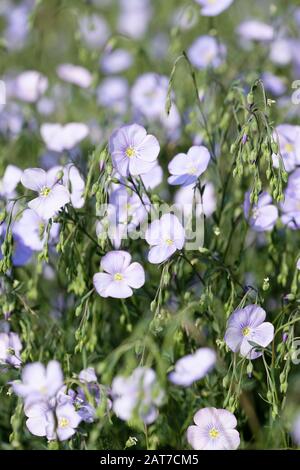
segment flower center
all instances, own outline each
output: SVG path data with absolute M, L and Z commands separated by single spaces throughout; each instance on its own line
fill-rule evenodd
M 287 143 L 285 146 L 285 151 L 288 153 L 290 153 L 294 151 L 294 147 L 291 143 Z
M 134 148 L 130 146 L 130 147 L 127 148 L 125 152 L 126 156 L 129 158 L 133 157 L 134 155 L 135 157 L 135 153 L 136 153 Z
M 249 327 L 244 327 L 242 331 L 243 336 L 247 336 L 250 334 L 250 330 L 251 331 Z
M 115 273 L 114 275 L 114 279 L 115 281 L 119 281 L 123 280 L 123 275 L 120 273 Z
M 65 417 L 61 417 L 63 418 L 60 418 L 58 422 L 58 426 L 62 428 L 65 428 L 69 426 L 69 420 Z
M 47 393 L 47 389 L 45 385 L 43 387 L 42 385 L 39 389 L 39 392 L 44 395 L 48 394 Z
M 215 439 L 219 437 L 219 431 L 215 428 L 213 427 L 209 432 L 209 436 L 213 439 Z
M 49 194 L 51 190 L 50 188 L 45 186 L 45 187 L 42 188 L 40 192 L 40 195 L 44 197 L 47 197 Z
M 197 170 L 198 169 L 194 166 L 192 166 L 188 168 L 188 172 L 191 176 L 192 175 L 196 174 Z
M 258 208 L 253 208 L 252 213 L 252 218 L 255 220 L 257 220 L 258 216 L 259 218 L 260 212 Z
M 166 239 L 165 241 L 168 246 L 171 246 L 173 244 L 173 240 L 171 239 Z

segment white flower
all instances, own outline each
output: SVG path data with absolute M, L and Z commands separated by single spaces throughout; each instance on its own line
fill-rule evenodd
M 22 184 L 27 188 L 37 192 L 39 196 L 32 200 L 28 204 L 29 208 L 35 211 L 42 219 L 47 220 L 54 216 L 58 211 L 61 208 L 70 202 L 70 196 L 67 188 L 58 182 L 57 177 L 51 170 L 47 173 L 43 169 L 37 168 L 32 168 L 24 171 L 21 180 Z

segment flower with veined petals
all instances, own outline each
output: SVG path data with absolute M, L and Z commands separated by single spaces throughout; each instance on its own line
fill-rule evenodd
M 194 416 L 195 425 L 189 426 L 187 432 L 187 439 L 192 448 L 196 450 L 233 450 L 237 449 L 240 443 L 240 439 L 239 432 L 235 429 L 237 425 L 237 421 L 234 415 L 226 409 L 217 409 L 213 407 L 207 407 L 199 410 Z
M 241 355 L 251 360 L 259 357 L 263 354 L 261 350 L 256 350 L 255 345 L 259 346 L 260 349 L 268 346 L 274 338 L 274 326 L 269 322 L 264 322 L 267 313 L 258 305 L 253 304 L 237 310 L 229 317 L 227 328 L 224 339 L 228 347 L 234 352 L 240 352 Z
M 187 154 L 181 153 L 175 156 L 169 164 L 168 167 L 169 171 L 173 175 L 168 178 L 168 183 L 172 185 L 181 185 L 186 186 L 195 183 L 200 175 L 207 169 L 208 164 L 210 160 L 210 155 L 206 147 L 202 146 L 193 146 L 188 150 Z
M 61 441 L 71 438 L 75 433 L 78 426 L 82 419 L 71 403 L 67 401 L 53 408 L 49 403 L 42 401 L 37 402 L 29 402 L 25 404 L 24 411 L 28 419 L 26 421 L 26 425 L 29 431 L 34 435 L 42 437 L 42 436 L 46 436 L 48 440 L 54 440 L 57 438 Z
M 149 252 L 148 259 L 150 263 L 157 264 L 161 263 L 171 257 L 177 250 L 181 250 L 183 248 L 185 240 L 185 231 L 183 227 L 176 216 L 172 214 L 164 214 L 158 221 L 158 219 L 151 223 L 145 234 L 145 238 L 147 242 L 151 247 Z
M 57 422 L 56 433 L 59 440 L 63 441 L 68 439 L 75 434 L 77 428 L 81 420 L 80 415 L 76 411 L 74 406 L 70 403 L 66 403 L 56 407 L 55 413 L 56 413 Z
M 133 125 L 124 126 L 115 131 L 110 138 L 109 143 L 109 147 L 115 169 L 123 176 L 138 175 L 148 172 L 155 164 L 160 148 L 157 139 L 152 135 L 148 135 L 145 129 L 141 126 L 137 124 L 131 124 Z
M 145 282 L 145 275 L 143 267 L 138 262 L 131 263 L 131 255 L 124 251 L 119 250 L 108 252 L 102 259 L 100 266 L 104 272 L 96 273 L 93 278 L 94 285 L 99 295 L 103 297 L 127 298 L 133 295 L 133 288 L 137 289 L 143 286 Z
M 42 219 L 47 220 L 54 216 L 59 210 L 61 208 L 70 202 L 70 195 L 66 187 L 58 182 L 57 175 L 50 171 L 46 173 L 43 169 L 37 168 L 31 168 L 26 170 L 25 170 L 21 178 L 22 185 L 34 191 L 38 192 L 38 197 L 32 200 L 28 203 L 28 207 L 35 211 Z

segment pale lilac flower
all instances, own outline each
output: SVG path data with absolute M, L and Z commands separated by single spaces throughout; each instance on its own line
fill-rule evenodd
M 21 169 L 14 165 L 9 164 L 6 168 L 2 178 L 0 180 L 0 197 L 4 197 L 6 199 L 10 199 L 16 196 L 15 191 L 15 190 L 21 179 L 22 173 L 23 173 Z
M 188 50 L 188 56 L 191 62 L 196 68 L 200 69 L 204 69 L 209 67 L 216 68 L 220 66 L 224 61 L 226 54 L 226 49 L 223 44 L 219 44 L 216 38 L 206 35 L 201 36 L 194 41 Z
M 84 369 L 80 372 L 78 376 L 79 380 L 83 382 L 84 383 L 97 382 L 97 377 L 95 371 L 93 367 L 89 367 L 85 369 Z
M 98 48 L 103 46 L 109 37 L 110 31 L 106 21 L 101 16 L 96 14 L 91 14 L 93 15 L 81 17 L 79 24 L 81 34 L 84 41 L 90 48 Z
M 97 89 L 97 100 L 98 104 L 104 107 L 111 109 L 117 113 L 125 113 L 127 108 L 127 101 L 128 97 L 129 89 L 128 83 L 126 79 L 121 77 L 111 77 L 104 79 Z
M 199 348 L 194 354 L 190 354 L 181 358 L 176 362 L 174 371 L 169 374 L 169 379 L 172 383 L 186 387 L 191 386 L 194 382 L 199 380 L 206 376 L 213 368 L 216 362 L 216 353 L 212 349 L 208 348 Z
M 33 70 L 29 70 L 21 73 L 22 74 L 18 75 L 14 81 L 13 91 L 13 95 L 20 100 L 27 102 L 36 102 L 46 90 L 48 86 L 48 80 L 45 76 L 38 72 Z
M 248 41 L 255 41 L 268 42 L 272 40 L 274 36 L 274 31 L 273 27 L 267 24 L 257 20 L 253 19 L 254 20 L 247 20 L 243 22 L 239 25 L 237 29 L 237 33 L 244 39 Z
M 132 54 L 128 51 L 124 49 L 114 49 L 116 50 L 106 52 L 102 57 L 100 62 L 102 70 L 107 74 L 114 74 L 119 73 L 126 70 L 132 66 L 133 60 Z
M 240 352 L 241 355 L 250 359 L 256 359 L 262 355 L 261 349 L 267 347 L 272 341 L 274 337 L 274 326 L 270 323 L 264 321 L 266 317 L 266 313 L 260 306 L 253 304 L 240 309 L 237 309 L 229 318 L 224 340 L 229 348 L 234 352 Z M 256 345 L 260 347 L 258 351 Z
M 99 295 L 103 297 L 126 298 L 133 295 L 133 288 L 137 289 L 143 286 L 145 282 L 145 275 L 143 267 L 138 262 L 131 263 L 131 255 L 124 251 L 111 251 L 104 256 L 101 260 L 100 267 L 105 272 L 96 273 L 93 278 L 94 285 Z
M 196 25 L 198 20 L 198 16 L 194 13 L 194 9 L 193 5 L 189 6 L 184 5 L 184 6 L 177 8 L 172 16 L 172 25 L 184 31 L 188 31 Z M 158 40 L 158 44 L 159 46 L 159 42 Z
M 297 270 L 300 270 L 300 258 L 298 258 L 296 265 Z
M 25 403 L 24 412 L 27 418 L 26 423 L 27 428 L 33 435 L 41 437 L 46 436 L 48 440 L 55 440 L 55 420 L 53 410 L 47 402 L 43 401 L 38 401 L 36 402 L 31 402 Z
M 293 423 L 292 430 L 291 432 L 293 440 L 296 444 L 296 445 L 300 446 L 300 414 L 298 413 Z
M 194 0 L 202 7 L 201 10 L 201 15 L 206 16 L 216 16 L 223 12 L 225 10 L 232 4 L 234 0 Z
M 271 231 L 275 225 L 278 218 L 278 210 L 276 206 L 272 204 L 272 198 L 268 193 L 264 192 L 259 196 L 257 204 L 251 205 L 250 198 L 250 192 L 247 192 L 245 196 L 244 207 L 244 214 L 250 225 L 253 230 L 258 232 Z
M 290 228 L 293 229 L 300 229 L 300 169 L 298 168 L 290 175 L 288 180 L 288 184 L 286 188 L 284 196 L 284 200 L 281 204 L 282 216 L 282 222 Z
M 194 416 L 195 425 L 189 426 L 187 432 L 187 439 L 189 443 L 194 450 L 234 450 L 238 448 L 240 444 L 240 439 L 239 432 L 235 429 L 237 425 L 237 421 L 234 415 L 226 409 L 217 409 L 213 407 L 200 409 Z
M 169 172 L 173 175 L 168 178 L 168 183 L 172 185 L 178 185 L 187 186 L 196 182 L 200 175 L 205 172 L 209 163 L 210 159 L 210 154 L 206 147 L 202 146 L 193 146 L 188 150 L 187 154 L 181 153 L 175 156 L 169 164 L 168 166 Z
M 46 227 L 45 220 L 38 216 L 34 210 L 30 209 L 25 209 L 22 213 L 21 217 L 14 222 L 13 227 L 13 234 L 18 236 L 25 246 L 30 248 L 30 250 L 37 251 L 41 251 L 43 248 L 47 237 L 46 236 L 45 229 Z M 59 230 L 59 223 L 52 223 L 48 239 L 49 244 L 58 237 Z
M 98 384 L 96 375 L 93 367 L 89 367 L 83 370 L 79 373 L 78 377 L 83 386 L 78 388 L 76 392 L 69 390 L 73 398 L 73 403 L 78 413 L 84 422 L 91 423 L 95 420 L 96 412 L 95 405 L 99 406 L 103 398 L 101 393 L 103 393 L 106 403 L 107 410 L 111 409 L 112 405 L 111 400 L 106 397 L 103 392 L 104 392 L 106 387 L 101 386 Z M 87 398 L 86 388 L 88 392 L 88 396 Z M 90 402 L 92 396 L 92 404 Z
M 296 166 L 300 164 L 300 126 L 298 126 L 287 124 L 283 124 L 276 127 L 276 131 L 274 133 L 274 137 L 279 140 L 280 151 L 285 169 L 288 173 L 294 170 Z M 273 163 L 275 167 L 279 166 L 278 158 L 280 158 L 275 154 L 273 154 Z
M 18 334 L 13 332 L 6 333 L 0 333 L 0 364 L 7 364 L 17 368 L 19 368 L 21 364 L 20 353 L 22 349 L 22 345 Z
M 7 104 L 0 107 L 0 132 L 10 138 L 14 138 L 20 134 L 22 130 L 24 122 L 24 112 L 22 108 L 16 103 L 12 102 Z
M 204 190 L 201 198 L 199 189 L 194 190 L 194 185 L 182 186 L 175 194 L 174 201 L 176 205 L 181 209 L 185 217 L 187 217 L 192 214 L 193 208 L 193 200 L 196 204 L 196 216 L 200 216 L 203 212 L 207 218 L 215 212 L 216 208 L 216 198 L 214 186 L 211 182 L 207 182 L 203 181 Z
M 116 185 L 116 189 L 112 191 L 109 197 L 109 204 L 105 216 L 97 223 L 96 232 L 99 239 L 109 237 L 115 249 L 119 249 L 123 239 L 127 238 L 129 233 L 135 230 L 145 219 L 147 215 L 147 208 L 150 208 L 150 201 L 146 195 L 142 195 L 143 205 L 139 196 L 135 193 L 122 186 Z
M 275 75 L 270 72 L 266 72 L 262 75 L 262 79 L 266 90 L 271 92 L 274 96 L 279 96 L 285 93 L 286 89 L 286 85 L 284 79 Z
M 12 232 L 13 240 L 13 245 L 12 264 L 15 266 L 23 266 L 27 264 L 30 260 L 32 256 L 32 250 L 25 244 L 24 240 L 13 228 Z M 7 228 L 3 223 L 0 227 L 0 245 L 2 244 L 5 232 Z M 1 250 L 0 249 L 0 260 L 4 258 Z
M 18 50 L 23 48 L 26 43 L 26 41 L 30 26 L 29 27 L 30 20 L 29 22 L 30 9 L 29 5 L 23 2 L 18 4 L 14 4 L 10 3 L 9 8 L 6 12 L 6 27 L 4 32 L 4 36 L 6 43 L 6 47 L 10 50 Z
M 158 219 L 151 223 L 145 234 L 145 238 L 147 242 L 151 247 L 148 256 L 149 263 L 157 264 L 161 263 L 171 257 L 177 250 L 181 250 L 183 248 L 185 240 L 185 231 L 182 225 L 174 214 L 164 214 L 158 221 Z
M 135 39 L 139 39 L 142 38 L 146 31 L 150 20 L 152 15 L 152 11 L 151 4 L 148 0 L 127 0 L 125 1 L 121 1 L 121 9 L 120 14 L 118 20 L 118 28 L 119 32 Z
M 28 364 L 22 369 L 22 382 L 16 381 L 12 382 L 12 386 L 15 393 L 27 401 L 34 402 L 41 400 L 48 400 L 54 397 L 63 384 L 63 374 L 59 362 L 53 360 L 48 363 L 47 368 L 39 362 Z
M 122 176 L 139 175 L 148 172 L 154 165 L 159 153 L 160 148 L 157 139 L 152 135 L 148 135 L 145 129 L 136 123 L 131 125 L 123 126 L 113 133 L 109 141 L 109 148 L 112 156 L 113 164 L 116 169 Z
M 92 76 L 90 72 L 86 68 L 68 63 L 66 63 L 58 66 L 56 70 L 57 74 L 60 79 L 65 81 L 76 85 L 82 88 L 87 88 L 91 86 L 92 80 Z
M 36 212 L 38 216 L 45 220 L 52 218 L 60 209 L 70 202 L 70 196 L 66 187 L 58 182 L 57 175 L 53 174 L 51 171 L 47 172 L 39 168 L 32 168 L 24 171 L 21 180 L 22 184 L 27 188 L 37 192 L 39 196 L 32 200 L 28 203 L 28 207 Z
M 114 216 L 114 218 L 117 224 L 125 224 L 127 227 L 129 232 L 133 230 L 144 221 L 147 216 L 147 211 L 145 207 L 150 207 L 150 202 L 146 196 L 143 197 L 144 204 L 143 205 L 139 197 L 136 193 L 132 192 L 123 187 L 119 187 L 110 194 L 109 201 L 110 206 L 109 208 L 111 212 L 110 217 Z
M 144 367 L 137 367 L 129 377 L 118 376 L 113 380 L 112 385 L 113 409 L 117 416 L 126 422 L 136 417 L 143 421 L 146 424 L 150 424 L 154 422 L 158 415 L 157 407 L 162 404 L 164 397 L 164 393 L 158 384 L 155 372 L 152 369 Z
M 64 125 L 52 123 L 46 123 L 42 124 L 40 129 L 41 135 L 48 149 L 57 152 L 62 152 L 65 150 L 70 150 L 85 138 L 86 138 L 89 132 L 88 126 L 86 124 L 73 122 Z
M 48 172 L 49 175 L 54 177 L 61 172 L 63 176 L 62 177 L 62 182 L 65 187 L 68 188 L 71 203 L 74 208 L 82 208 L 84 204 L 84 198 L 85 182 L 78 169 L 75 165 L 71 163 L 64 166 L 66 167 L 58 166 L 51 168 Z
M 66 403 L 56 407 L 55 413 L 56 413 L 57 422 L 56 433 L 59 440 L 63 441 L 68 439 L 74 435 L 79 424 L 81 420 L 79 413 L 77 413 L 74 406 L 70 403 Z
M 168 91 L 168 85 L 169 81 L 167 77 L 153 73 L 146 73 L 139 76 L 132 87 L 131 94 L 131 100 L 134 108 L 145 116 L 150 119 L 159 119 L 162 113 L 165 109 L 165 104 Z
M 58 404 L 55 408 L 48 403 L 43 401 L 37 402 L 29 402 L 25 404 L 24 411 L 27 418 L 26 425 L 30 432 L 34 435 L 42 437 L 42 436 L 46 436 L 48 440 L 53 440 L 57 438 L 61 441 L 67 440 L 74 435 L 79 424 L 82 419 L 76 411 L 74 406 L 70 402 L 66 401 L 62 404 Z
M 287 65 L 292 61 L 293 57 L 293 53 L 292 44 L 291 40 L 289 40 L 284 38 L 280 38 L 275 41 L 272 42 L 270 50 L 270 60 L 277 65 L 281 66 L 283 67 Z
M 145 187 L 147 190 L 151 190 L 158 186 L 162 183 L 163 179 L 163 170 L 161 166 L 157 163 L 150 171 L 141 175 L 141 178 Z
M 45 116 L 49 116 L 50 115 L 55 111 L 56 105 L 56 104 L 53 99 L 43 96 L 37 103 L 37 109 L 39 113 Z

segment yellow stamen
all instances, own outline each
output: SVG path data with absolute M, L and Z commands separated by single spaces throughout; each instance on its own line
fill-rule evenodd
M 212 428 L 209 432 L 210 437 L 213 439 L 215 439 L 219 437 L 219 432 L 216 428 Z
M 294 147 L 291 143 L 287 143 L 285 146 L 285 151 L 288 153 L 290 153 L 294 151 Z
M 171 246 L 173 244 L 173 240 L 169 239 L 166 239 L 165 241 L 168 246 Z
M 125 152 L 126 156 L 129 158 L 133 157 L 134 155 L 135 157 L 135 149 L 132 147 L 128 147 Z
M 60 418 L 58 422 L 58 426 L 62 428 L 65 428 L 69 426 L 69 420 L 67 418 L 63 417 L 61 418 Z
M 114 274 L 114 279 L 115 281 L 119 281 L 123 280 L 123 275 L 121 273 L 118 273 Z
M 197 168 L 193 166 L 192 165 L 189 169 L 188 167 L 188 173 L 192 175 L 196 174 L 197 170 Z
M 46 187 L 42 188 L 42 189 L 40 193 L 41 196 L 47 197 L 49 194 L 51 190 L 50 188 Z
M 242 332 L 243 336 L 248 336 L 250 332 L 250 328 L 248 327 L 244 327 L 246 328 L 243 328 Z

